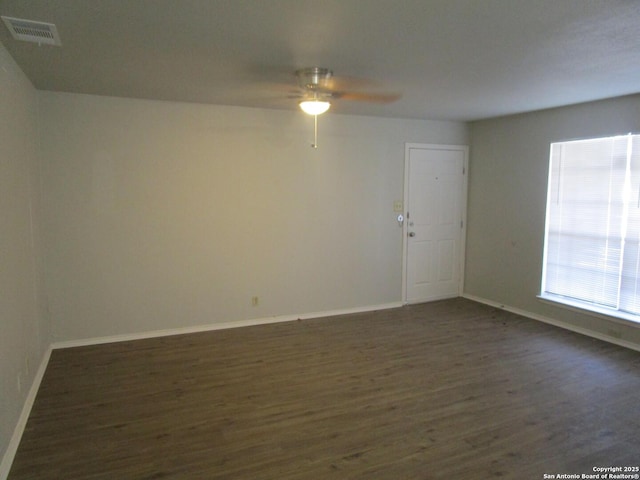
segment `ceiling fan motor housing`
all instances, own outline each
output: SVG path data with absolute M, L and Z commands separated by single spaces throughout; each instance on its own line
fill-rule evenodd
M 329 68 L 315 67 L 310 67 L 295 71 L 302 87 L 311 90 L 316 90 L 328 87 L 328 81 L 333 76 L 333 72 Z

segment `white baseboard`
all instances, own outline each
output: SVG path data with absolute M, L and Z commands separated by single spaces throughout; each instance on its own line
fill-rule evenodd
M 467 294 L 463 294 L 464 298 L 481 303 L 519 315 L 549 324 L 584 335 L 634 350 L 640 351 L 640 345 L 633 342 L 626 341 L 621 339 L 603 334 L 599 332 L 571 324 L 549 317 L 541 315 L 506 305 L 497 302 Z
M 399 302 L 393 302 L 384 304 L 369 306 L 300 314 L 294 314 L 218 323 L 178 328 L 149 331 L 137 333 L 98 337 L 67 341 L 56 342 L 52 343 L 52 349 L 56 349 L 94 345 L 175 335 L 194 333 L 226 329 L 285 322 L 366 312 L 402 307 L 403 303 Z
M 25 401 L 24 405 L 6 451 L 0 464 L 0 480 L 6 480 L 8 476 L 25 428 L 38 391 L 49 361 L 52 350 L 50 346 L 45 352 Z

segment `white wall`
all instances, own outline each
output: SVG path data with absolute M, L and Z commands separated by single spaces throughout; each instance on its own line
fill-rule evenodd
M 550 143 L 562 140 L 613 135 L 640 131 L 640 94 L 604 101 L 475 122 L 471 126 L 472 141 L 470 167 L 465 290 L 466 294 L 556 320 L 606 336 L 640 344 L 640 327 L 628 327 L 543 303 L 535 297 L 539 294 L 542 264 L 547 182 Z
M 44 354 L 50 341 L 40 280 L 41 261 L 38 231 L 37 114 L 37 92 L 16 65 L 4 47 L 0 44 L 0 322 L 0 459 L 4 456 L 24 403 Z
M 404 142 L 467 144 L 467 127 L 459 123 L 386 119 L 328 114 L 319 118 L 319 150 L 311 149 L 313 119 L 299 112 L 212 106 L 41 92 L 41 156 L 43 165 L 47 271 L 47 283 L 55 340 L 60 341 L 285 315 L 355 308 L 401 301 L 402 238 L 392 203 L 403 198 Z M 259 306 L 251 306 L 251 297 L 259 296 Z

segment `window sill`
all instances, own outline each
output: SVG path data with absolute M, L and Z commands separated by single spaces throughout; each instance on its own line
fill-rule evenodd
M 611 321 L 633 327 L 640 328 L 640 316 L 622 312 L 612 309 L 591 304 L 586 302 L 582 302 L 564 297 L 550 294 L 542 294 L 537 296 L 538 299 L 544 302 L 565 308 L 576 312 Z

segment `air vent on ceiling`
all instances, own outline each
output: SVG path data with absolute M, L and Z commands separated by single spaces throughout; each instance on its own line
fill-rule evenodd
M 14 38 L 18 40 L 33 42 L 40 44 L 44 44 L 61 46 L 61 42 L 55 25 L 50 23 L 41 22 L 2 16 L 2 19 Z

